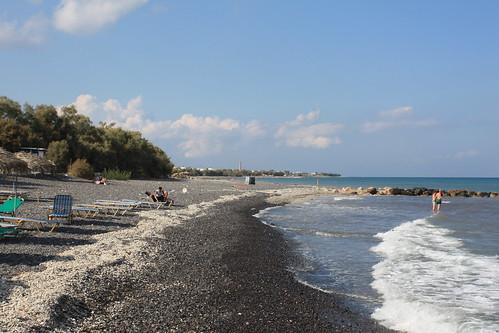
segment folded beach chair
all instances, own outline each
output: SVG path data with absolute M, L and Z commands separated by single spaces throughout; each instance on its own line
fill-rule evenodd
M 19 197 L 9 197 L 8 199 L 1 204 L 0 205 L 0 214 L 8 214 L 13 216 L 16 210 L 23 204 L 24 200 L 23 198 Z
M 54 199 L 53 207 L 52 212 L 48 214 L 48 221 L 55 220 L 61 220 L 66 219 L 70 224 L 72 220 L 72 205 L 73 199 L 71 195 L 56 195 Z M 58 227 L 60 223 L 56 223 L 51 231 Z

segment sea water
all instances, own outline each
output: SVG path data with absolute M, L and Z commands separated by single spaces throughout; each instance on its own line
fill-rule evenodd
M 305 262 L 293 268 L 299 281 L 321 290 L 343 295 L 346 303 L 358 311 L 370 316 L 389 328 L 410 332 L 499 332 L 499 199 L 485 198 L 445 198 L 441 212 L 432 215 L 430 197 L 390 196 L 318 196 L 305 202 L 267 209 L 256 215 L 264 222 L 279 229 L 292 240 Z

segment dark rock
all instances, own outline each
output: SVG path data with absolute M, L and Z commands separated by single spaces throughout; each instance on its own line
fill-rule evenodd
M 428 190 L 425 188 L 414 188 L 413 191 L 414 195 L 419 196 L 424 195 Z
M 401 195 L 403 193 L 403 189 L 397 188 L 391 188 L 388 190 L 388 194 L 391 195 Z

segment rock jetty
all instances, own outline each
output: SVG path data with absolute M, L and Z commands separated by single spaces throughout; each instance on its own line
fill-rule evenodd
M 356 188 L 350 187 L 344 187 L 342 188 L 321 188 L 321 191 L 334 194 L 349 195 L 386 195 L 391 196 L 395 195 L 418 196 L 430 196 L 438 190 L 424 187 L 409 188 L 409 189 L 393 187 L 384 187 L 380 188 L 372 187 L 365 188 L 361 187 Z M 453 197 L 471 197 L 494 198 L 499 198 L 499 192 L 479 192 L 468 190 L 448 190 L 443 192 L 444 196 Z

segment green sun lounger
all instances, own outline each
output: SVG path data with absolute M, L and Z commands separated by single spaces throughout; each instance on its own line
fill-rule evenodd
M 16 225 L 9 223 L 0 222 L 0 238 L 15 237 L 19 234 L 19 232 Z
M 14 215 L 15 211 L 23 204 L 24 200 L 23 198 L 19 197 L 9 197 L 8 199 L 1 204 L 0 205 L 0 214 L 3 214 Z

